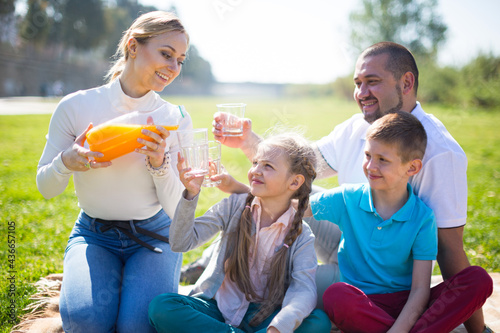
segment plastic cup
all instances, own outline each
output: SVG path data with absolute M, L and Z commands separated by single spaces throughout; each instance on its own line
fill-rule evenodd
M 221 121 L 223 126 L 222 131 L 222 136 L 242 136 L 243 132 L 243 121 L 246 105 L 247 104 L 241 103 L 229 103 L 225 104 L 216 104 L 218 110 L 221 114 Z
M 209 173 L 205 177 L 204 182 L 203 180 L 202 186 L 207 187 L 214 187 L 220 184 L 221 182 L 220 180 L 216 181 L 212 181 L 209 177 L 217 175 L 221 173 L 221 146 L 220 142 L 214 141 L 209 141 L 208 144 L 209 168 Z
M 206 128 L 202 129 L 198 129 L 177 131 L 177 135 L 182 156 L 185 159 L 186 167 L 193 169 L 186 174 L 199 176 L 209 174 L 208 136 L 208 132 Z

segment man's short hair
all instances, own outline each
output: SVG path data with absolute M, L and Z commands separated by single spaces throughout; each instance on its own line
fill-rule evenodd
M 419 71 L 414 57 L 410 51 L 405 47 L 399 44 L 392 42 L 381 42 L 373 45 L 364 50 L 360 56 L 363 58 L 370 56 L 376 56 L 382 54 L 388 54 L 389 56 L 386 65 L 386 70 L 392 73 L 395 79 L 398 80 L 407 72 L 412 72 L 415 78 L 414 89 L 416 95 L 418 88 L 418 83 Z
M 380 141 L 386 144 L 395 144 L 399 155 L 403 163 L 409 162 L 414 159 L 423 159 L 427 143 L 427 137 L 425 129 L 419 120 L 410 113 L 402 111 L 398 111 L 386 115 L 375 121 L 369 128 L 366 135 L 366 140 L 375 140 Z

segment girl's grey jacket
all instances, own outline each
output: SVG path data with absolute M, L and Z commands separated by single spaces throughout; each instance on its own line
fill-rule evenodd
M 232 231 L 239 222 L 241 214 L 244 209 L 247 194 L 234 194 L 224 199 L 212 207 L 202 216 L 195 218 L 195 211 L 199 195 L 192 200 L 186 200 L 184 192 L 176 210 L 174 218 L 170 227 L 170 244 L 173 251 L 180 252 L 185 252 L 198 247 L 209 241 L 219 232 L 221 233 L 217 240 L 218 243 L 207 267 L 195 285 L 190 295 L 207 299 L 213 298 L 223 281 L 225 275 L 224 268 L 224 258 L 227 245 L 227 234 Z M 301 324 L 302 320 L 310 314 L 316 305 L 317 293 L 315 281 L 315 277 L 317 266 L 317 259 L 314 247 L 314 236 L 307 224 L 303 222 L 303 229 L 301 233 L 290 247 L 287 265 L 289 280 L 288 288 L 284 298 L 281 310 L 275 317 L 270 325 L 275 327 L 281 332 L 292 332 Z

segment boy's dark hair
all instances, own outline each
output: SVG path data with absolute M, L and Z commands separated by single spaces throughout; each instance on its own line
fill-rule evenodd
M 394 78 L 398 80 L 407 72 L 412 72 L 415 78 L 414 87 L 415 96 L 416 95 L 418 88 L 419 71 L 414 57 L 410 51 L 405 47 L 399 44 L 392 42 L 381 42 L 373 45 L 364 50 L 360 57 L 376 56 L 382 54 L 388 54 L 389 58 L 387 60 L 385 69 L 393 74 Z
M 427 143 L 427 136 L 424 127 L 418 119 L 410 113 L 402 111 L 398 111 L 386 115 L 375 121 L 369 128 L 366 135 L 366 140 L 375 140 L 380 141 L 386 144 L 396 144 L 399 156 L 404 164 L 414 159 L 423 159 Z

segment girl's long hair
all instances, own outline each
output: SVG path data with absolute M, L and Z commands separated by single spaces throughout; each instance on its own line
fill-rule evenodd
M 144 44 L 148 42 L 149 38 L 157 36 L 170 31 L 178 31 L 185 34 L 189 44 L 189 37 L 183 25 L 176 15 L 170 12 L 162 11 L 153 11 L 140 15 L 123 34 L 114 56 L 115 60 L 111 68 L 105 76 L 108 82 L 112 81 L 122 73 L 125 67 L 125 64 L 129 57 L 128 42 L 131 37 L 136 38 L 137 42 L 141 44 Z
M 239 223 L 233 232 L 228 234 L 228 245 L 225 255 L 225 267 L 227 276 L 232 280 L 245 295 L 248 301 L 257 301 L 261 304 L 259 310 L 251 320 L 250 325 L 255 326 L 259 324 L 270 315 L 277 307 L 281 305 L 290 279 L 288 275 L 287 262 L 289 249 L 302 231 L 302 221 L 303 215 L 309 204 L 309 197 L 312 187 L 312 183 L 316 176 L 315 167 L 315 153 L 307 141 L 296 134 L 291 135 L 282 135 L 274 136 L 262 142 L 259 147 L 266 146 L 280 149 L 281 153 L 288 158 L 290 174 L 302 174 L 306 180 L 291 198 L 298 199 L 298 207 L 288 232 L 284 239 L 284 245 L 272 257 L 269 267 L 267 286 L 268 296 L 262 300 L 255 292 L 250 278 L 249 259 L 249 251 L 254 242 L 252 235 L 252 215 L 250 206 L 255 196 L 249 193 Z

